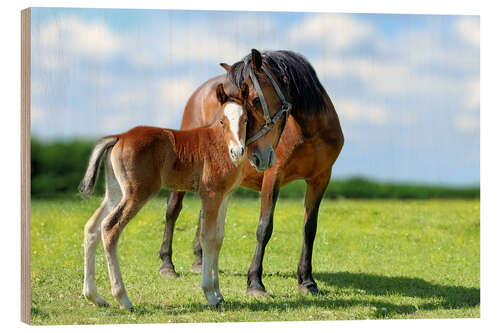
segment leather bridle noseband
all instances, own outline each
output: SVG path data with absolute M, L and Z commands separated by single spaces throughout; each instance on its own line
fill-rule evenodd
M 283 125 L 281 131 L 283 131 L 285 125 L 289 114 L 291 110 L 292 106 L 285 98 L 278 85 L 273 78 L 269 71 L 265 67 L 263 63 L 261 67 L 264 72 L 271 82 L 273 86 L 275 91 L 279 97 L 281 101 L 282 105 L 280 110 L 271 118 L 269 112 L 267 104 L 261 88 L 259 83 L 252 69 L 250 69 L 250 77 L 254 86 L 254 87 L 258 94 L 266 123 L 258 132 L 251 137 L 246 140 L 246 146 L 254 142 L 274 128 L 274 127 L 283 114 L 285 116 Z

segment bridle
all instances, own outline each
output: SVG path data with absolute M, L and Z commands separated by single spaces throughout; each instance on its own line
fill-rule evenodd
M 267 133 L 272 130 L 283 114 L 284 116 L 284 122 L 281 131 L 283 131 L 285 125 L 289 114 L 291 110 L 292 106 L 285 98 L 278 85 L 275 81 L 270 73 L 262 63 L 261 67 L 264 72 L 271 82 L 273 86 L 275 91 L 279 97 L 281 101 L 282 105 L 279 111 L 271 118 L 269 112 L 267 104 L 261 88 L 259 83 L 252 69 L 250 69 L 250 77 L 254 86 L 254 87 L 258 94 L 262 108 L 264 117 L 266 122 L 264 126 L 255 134 L 251 137 L 246 140 L 246 146 L 247 146 L 266 134 Z

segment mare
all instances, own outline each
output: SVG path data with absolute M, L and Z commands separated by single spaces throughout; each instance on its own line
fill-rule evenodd
M 318 210 L 325 190 L 330 181 L 332 168 L 343 147 L 344 137 L 334 105 L 319 80 L 311 64 L 300 54 L 290 51 L 270 51 L 262 53 L 253 49 L 249 55 L 232 65 L 220 64 L 228 73 L 209 80 L 197 89 L 189 99 L 185 108 L 181 128 L 186 129 L 205 125 L 209 123 L 217 111 L 216 88 L 221 83 L 229 96 L 237 95 L 241 86 L 249 86 L 249 92 L 242 106 L 247 109 L 249 120 L 247 136 L 262 144 L 271 142 L 274 149 L 262 150 L 252 154 L 249 150 L 245 164 L 244 178 L 241 185 L 261 192 L 261 208 L 257 231 L 257 243 L 253 259 L 247 274 L 247 294 L 251 296 L 265 295 L 265 287 L 262 280 L 264 250 L 273 232 L 273 215 L 280 187 L 296 179 L 304 179 L 307 185 L 304 203 L 303 243 L 297 271 L 299 291 L 318 294 L 317 285 L 312 276 L 312 261 L 313 245 L 317 229 Z M 165 276 L 177 277 L 172 260 L 172 238 L 175 222 L 182 208 L 183 192 L 176 191 L 169 195 L 164 236 L 160 252 L 162 263 L 160 273 Z M 200 227 L 199 223 L 194 242 L 195 259 L 192 269 L 199 272 L 202 261 L 203 251 L 199 241 Z M 262 123 L 265 118 L 270 131 L 256 131 L 258 127 L 250 123 L 256 121 Z M 269 117 L 277 121 L 269 124 Z
M 84 276 L 83 293 L 86 298 L 97 305 L 107 306 L 108 304 L 97 292 L 95 282 L 95 267 L 96 249 L 102 237 L 111 284 L 112 294 L 122 309 L 133 309 L 132 304 L 127 295 L 120 271 L 117 253 L 117 247 L 119 236 L 127 224 L 153 195 L 162 187 L 183 191 L 191 191 L 199 193 L 202 204 L 200 222 L 200 244 L 203 252 L 201 287 L 209 304 L 216 305 L 224 299 L 219 291 L 218 258 L 224 234 L 224 224 L 228 200 L 232 191 L 238 187 L 243 177 L 247 120 L 246 112 L 239 101 L 226 95 L 221 84 L 215 89 L 220 106 L 220 113 L 210 126 L 180 131 L 162 128 L 139 126 L 121 134 L 105 137 L 98 141 L 91 154 L 87 170 L 79 188 L 82 195 L 89 196 L 94 189 L 102 159 L 106 154 L 106 194 L 100 206 L 84 226 Z M 247 87 L 243 85 L 239 99 L 249 92 Z

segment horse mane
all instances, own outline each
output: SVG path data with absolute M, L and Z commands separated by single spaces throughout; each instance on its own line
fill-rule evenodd
M 315 114 L 331 110 L 331 102 L 325 90 L 320 82 L 312 65 L 300 54 L 286 50 L 279 50 L 277 51 L 265 51 L 261 53 L 263 63 L 267 65 L 271 72 L 276 76 L 281 87 L 285 87 L 285 93 L 289 102 L 292 104 L 292 112 L 299 110 L 304 113 Z M 228 73 L 228 77 L 233 84 L 240 88 L 245 80 L 249 77 L 249 72 L 251 69 L 250 61 L 251 53 L 240 61 L 234 64 Z M 286 82 L 282 79 L 286 77 Z

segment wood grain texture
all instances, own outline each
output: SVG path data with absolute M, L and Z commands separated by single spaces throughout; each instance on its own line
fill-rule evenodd
M 31 35 L 30 7 L 21 11 L 21 113 L 21 321 L 30 324 L 31 304 L 30 275 L 30 175 L 30 93 L 31 46 L 30 48 Z

